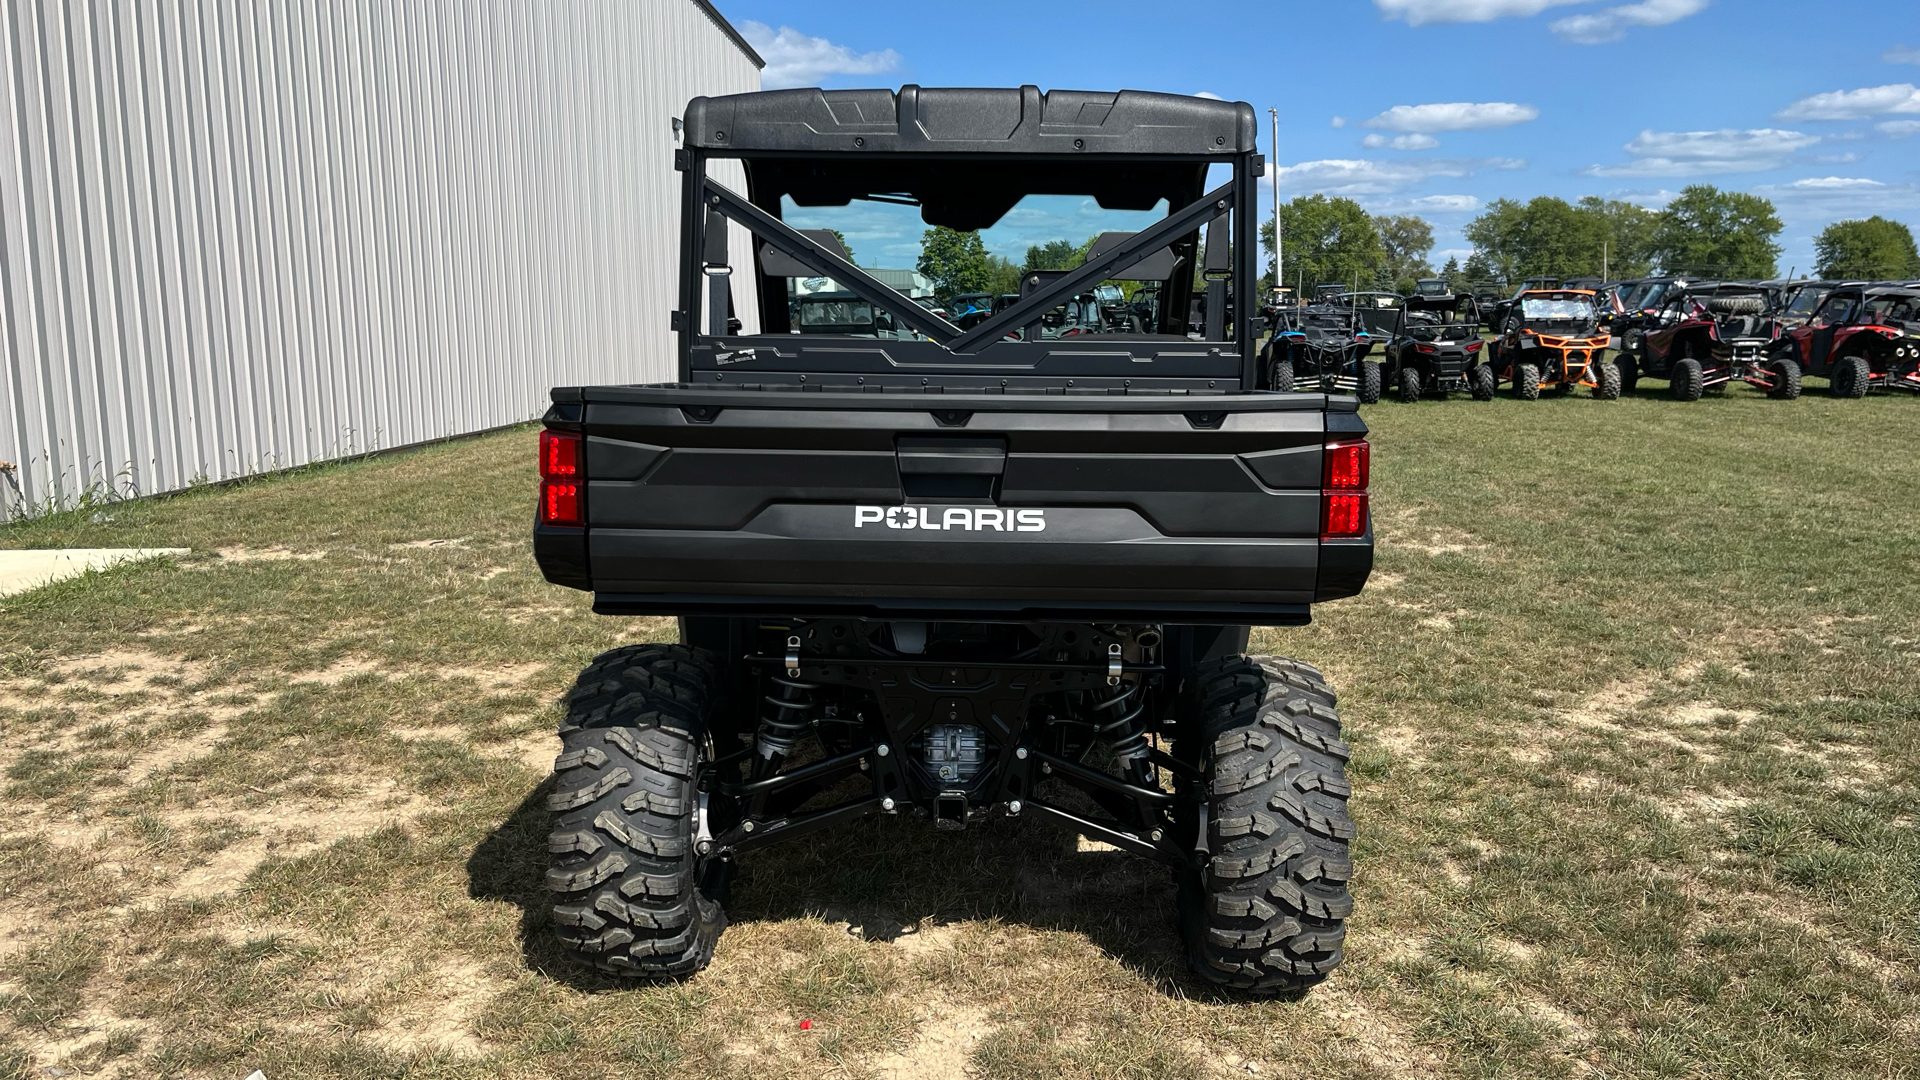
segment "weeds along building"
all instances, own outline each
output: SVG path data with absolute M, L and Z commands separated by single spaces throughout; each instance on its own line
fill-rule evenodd
M 0 7 L 0 102 L 0 326 L 5 352 L 0 491 L 8 515 L 146 494 L 497 427 L 539 415 L 552 384 L 670 379 L 679 193 L 672 161 L 678 116 L 691 96 L 758 90 L 761 58 L 705 0 L 349 0 L 324 6 L 259 0 L 105 4 L 66 0 L 10 0 Z

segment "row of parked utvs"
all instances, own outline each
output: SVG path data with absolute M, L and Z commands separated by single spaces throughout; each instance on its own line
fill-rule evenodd
M 1826 379 L 1834 397 L 1858 397 L 1879 389 L 1920 390 L 1920 283 L 1699 281 L 1666 277 L 1572 287 L 1553 281 L 1531 280 L 1510 298 L 1489 304 L 1436 280 L 1423 281 L 1413 295 L 1329 290 L 1305 306 L 1270 305 L 1266 311 L 1274 330 L 1262 358 L 1269 388 L 1351 392 L 1369 404 L 1390 389 L 1407 403 L 1433 393 L 1463 392 L 1489 401 L 1503 383 L 1521 400 L 1584 386 L 1602 400 L 1632 392 L 1641 376 L 1667 379 L 1673 398 L 1690 401 L 1742 381 L 1777 399 L 1797 398 L 1806 375 Z

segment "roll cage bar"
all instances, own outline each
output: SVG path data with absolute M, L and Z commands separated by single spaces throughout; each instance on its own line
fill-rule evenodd
M 872 387 L 983 388 L 1036 383 L 1049 392 L 1254 389 L 1257 385 L 1252 286 L 1257 279 L 1256 184 L 1265 164 L 1253 143 L 1250 106 L 1156 94 L 1072 95 L 1071 104 L 1083 116 L 1092 101 L 1133 123 L 1116 133 L 1074 139 L 1096 150 L 1060 154 L 1055 142 L 1034 146 L 1037 136 L 1057 135 L 1047 113 L 1056 97 L 1026 86 L 1019 91 L 942 91 L 902 88 L 898 117 L 856 129 L 876 134 L 897 124 L 904 137 L 915 110 L 936 95 L 1019 95 L 1020 126 L 1005 144 L 959 152 L 933 138 L 924 154 L 899 144 L 862 149 L 869 137 L 820 132 L 823 122 L 810 117 L 792 150 L 775 137 L 758 143 L 723 126 L 772 106 L 818 108 L 857 93 L 870 111 L 874 92 L 780 91 L 690 102 L 689 139 L 675 157 L 683 176 L 681 297 L 672 321 L 678 337 L 680 382 L 813 386 L 857 380 Z M 1020 298 L 969 329 L 962 329 L 779 218 L 777 191 L 737 191 L 708 171 L 716 159 L 766 162 L 778 168 L 937 162 L 963 171 L 968 161 L 1067 174 L 1094 164 L 1203 174 L 1210 165 L 1229 165 L 1232 177 L 1139 232 L 1096 246 L 1081 267 L 1025 281 Z M 731 333 L 733 305 L 746 296 L 766 307 L 776 294 L 758 285 L 735 289 L 728 239 L 735 225 L 757 239 L 758 265 L 743 268 L 750 274 L 765 273 L 767 259 L 782 257 L 834 282 L 922 337 L 918 339 Z M 1170 250 L 1175 257 L 1167 294 L 1184 301 L 1183 277 L 1193 274 L 1192 252 L 1204 226 L 1204 330 L 1196 333 L 1106 333 L 1046 340 L 1008 336 L 1037 326 L 1042 314 Z M 1161 322 L 1187 331 L 1185 303 Z M 1152 122 L 1169 117 L 1196 119 L 1186 127 Z M 1005 96 L 986 106 L 1005 107 Z

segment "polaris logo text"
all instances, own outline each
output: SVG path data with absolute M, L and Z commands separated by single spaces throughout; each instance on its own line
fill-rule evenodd
M 938 508 L 922 506 L 855 506 L 855 528 L 878 525 L 901 530 L 956 530 L 963 531 L 1040 532 L 1046 529 L 1045 511 L 1038 509 L 1007 510 L 996 508 L 968 508 L 960 507 Z

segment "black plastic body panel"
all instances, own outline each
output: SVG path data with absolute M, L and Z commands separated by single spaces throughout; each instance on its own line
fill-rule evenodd
M 1365 431 L 1350 398 L 1269 393 L 1082 397 L 1006 394 L 866 394 L 727 390 L 669 385 L 556 390 L 551 424 L 576 414 L 587 437 L 586 530 L 536 528 L 535 552 L 550 581 L 595 590 L 597 611 L 672 614 L 1295 624 L 1305 621 L 1310 602 L 1357 593 L 1371 567 L 1372 540 L 1319 541 L 1321 446 L 1331 437 L 1358 437 Z
M 1224 157 L 1255 150 L 1257 133 L 1255 110 L 1245 103 L 1141 91 L 1042 91 L 1031 85 L 1014 88 L 924 88 L 910 84 L 895 91 L 884 89 L 826 90 L 807 88 L 692 99 L 685 111 L 685 141 L 690 147 L 731 152 L 1036 154 L 1217 155 Z

